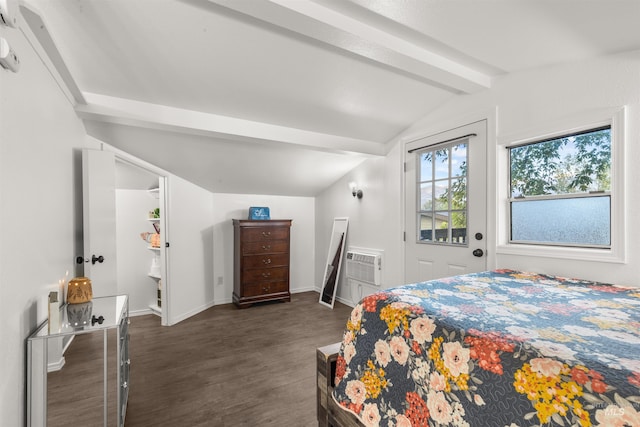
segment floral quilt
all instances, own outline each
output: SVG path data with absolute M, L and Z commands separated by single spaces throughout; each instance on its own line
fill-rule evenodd
M 338 404 L 355 414 L 364 426 L 467 426 L 490 427 L 559 426 L 640 426 L 640 289 L 625 288 L 594 282 L 507 270 L 496 270 L 392 288 L 366 297 L 353 310 L 347 323 L 336 367 L 336 386 L 332 395 Z

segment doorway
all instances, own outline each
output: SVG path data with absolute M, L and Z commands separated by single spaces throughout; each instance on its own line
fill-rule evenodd
M 129 294 L 129 309 L 132 314 L 154 313 L 160 315 L 162 325 L 168 324 L 167 277 L 165 242 L 167 233 L 166 220 L 166 177 L 159 172 L 125 156 L 110 151 L 85 149 L 82 154 L 83 184 L 83 205 L 84 275 L 92 279 L 94 296 Z M 146 234 L 158 234 L 153 241 Z
M 150 311 L 162 318 L 162 309 L 167 305 L 163 288 L 163 274 L 164 266 L 163 251 L 161 247 L 162 219 L 166 211 L 161 205 L 161 188 L 162 176 L 143 168 L 116 158 L 116 184 L 115 188 L 116 198 L 116 240 L 117 288 L 118 294 L 129 294 L 130 312 L 134 314 Z
M 405 283 L 413 283 L 456 275 L 486 270 L 487 190 L 487 122 L 483 120 L 408 142 L 405 146 L 405 225 L 406 229 L 405 246 Z

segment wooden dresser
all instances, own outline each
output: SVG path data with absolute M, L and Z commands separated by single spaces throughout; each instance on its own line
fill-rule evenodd
M 290 234 L 291 220 L 240 220 L 234 219 L 234 280 L 233 303 L 242 308 L 248 307 L 255 302 L 278 300 L 290 301 L 289 276 L 290 250 Z

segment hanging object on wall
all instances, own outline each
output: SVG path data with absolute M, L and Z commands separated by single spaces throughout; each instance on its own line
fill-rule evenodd
M 67 296 L 67 304 L 78 304 L 85 303 L 91 301 L 93 297 L 92 290 L 91 280 L 86 277 L 76 277 L 70 281 L 68 285 Z

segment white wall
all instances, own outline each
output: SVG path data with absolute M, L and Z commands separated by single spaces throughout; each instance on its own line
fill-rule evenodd
M 159 252 L 148 250 L 149 244 L 140 238 L 140 232 L 154 232 L 153 224 L 147 219 L 148 212 L 158 207 L 158 199 L 151 196 L 144 190 L 116 189 L 116 237 L 118 294 L 127 294 L 129 298 L 129 310 L 132 315 L 142 312 L 149 313 L 149 304 L 155 304 L 157 297 L 157 280 L 148 276 L 152 260 L 157 253 L 159 258 Z
M 233 232 L 232 219 L 248 219 L 248 208 L 252 206 L 265 206 L 270 208 L 270 215 L 272 219 L 292 219 L 290 249 L 290 291 L 294 293 L 314 290 L 315 262 L 315 199 L 311 197 L 296 197 L 261 195 L 228 194 L 216 193 L 214 197 L 214 254 L 215 304 L 228 303 L 232 301 L 233 283 Z
M 321 289 L 334 217 L 349 217 L 349 222 L 345 249 L 351 246 L 384 250 L 382 282 L 382 288 L 401 284 L 403 276 L 402 245 L 402 204 L 401 183 L 402 173 L 399 147 L 395 146 L 387 156 L 370 159 L 343 177 L 331 187 L 316 198 L 316 245 L 315 284 L 317 291 Z M 345 282 L 345 269 L 342 268 L 336 296 L 339 301 L 349 304 L 359 299 Z M 356 182 L 363 191 L 362 199 L 353 198 L 349 186 L 349 182 Z
M 389 155 L 383 159 L 369 160 L 334 185 L 318 197 L 316 213 L 317 231 L 316 281 L 320 284 L 332 218 L 338 216 L 350 216 L 348 245 L 383 249 L 387 259 L 383 287 L 393 286 L 403 280 L 404 246 L 400 238 L 403 229 L 402 206 L 402 150 L 405 142 L 468 123 L 480 117 L 487 117 L 489 121 L 488 193 L 490 228 L 493 235 L 503 224 L 504 218 L 497 219 L 498 206 L 497 189 L 507 183 L 498 182 L 496 168 L 505 168 L 497 144 L 513 135 L 539 131 L 585 116 L 597 116 L 602 112 L 627 106 L 626 181 L 627 263 L 573 261 L 539 256 L 535 257 L 511 255 L 497 253 L 497 237 L 488 235 L 489 267 L 511 268 L 636 286 L 640 286 L 640 240 L 633 236 L 640 236 L 640 193 L 636 184 L 640 181 L 640 168 L 634 166 L 640 156 L 640 51 L 506 75 L 495 79 L 491 89 L 477 94 L 458 97 L 428 115 L 389 143 L 393 147 Z M 346 187 L 349 181 L 362 181 L 365 186 L 365 194 L 361 201 L 353 200 Z M 348 288 L 338 290 L 338 296 L 349 300 Z
M 21 70 L 16 74 L 0 69 L 0 289 L 0 339 L 2 346 L 0 353 L 0 418 L 2 425 L 19 426 L 25 424 L 25 338 L 47 317 L 46 300 L 49 291 L 62 290 L 65 283 L 76 275 L 74 257 L 82 252 L 81 237 L 77 225 L 81 225 L 80 208 L 81 192 L 77 184 L 81 175 L 79 149 L 84 145 L 85 131 L 73 109 L 20 30 L 0 27 L 0 35 L 7 40 L 21 58 Z

